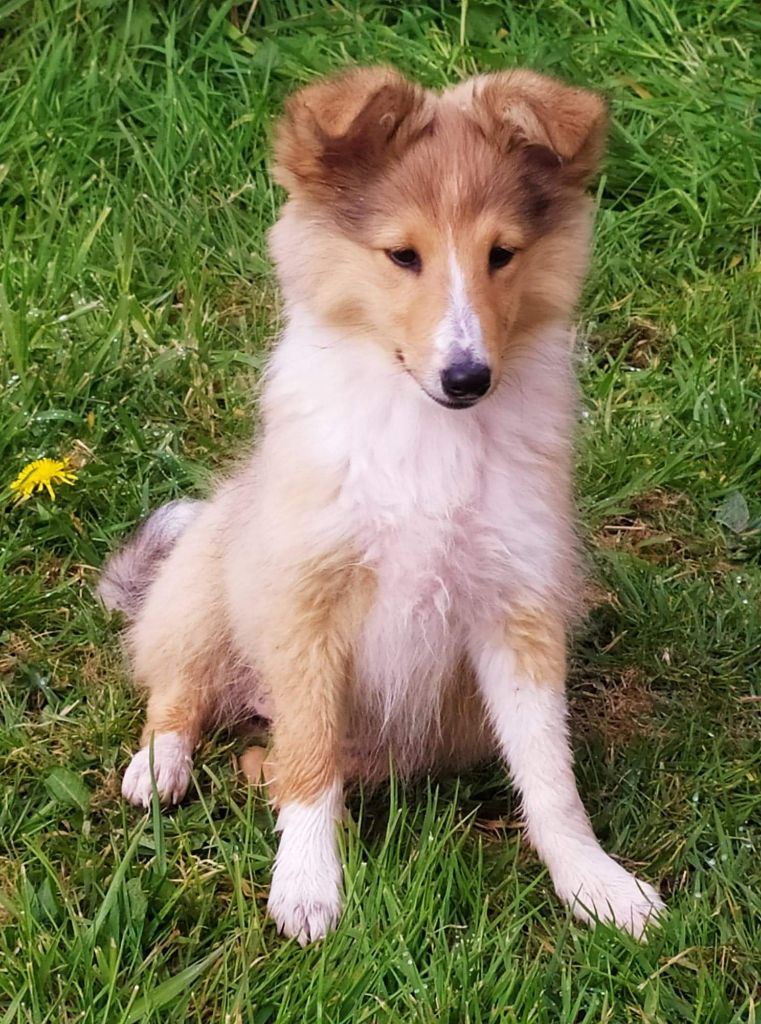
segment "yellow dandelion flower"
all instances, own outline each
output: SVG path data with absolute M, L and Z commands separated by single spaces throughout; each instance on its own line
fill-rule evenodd
M 68 460 L 58 460 L 47 458 L 42 458 L 31 462 L 24 467 L 16 478 L 10 485 L 10 489 L 14 494 L 14 502 L 21 503 L 26 501 L 36 492 L 47 491 L 51 499 L 55 501 L 55 493 L 53 485 L 58 486 L 64 484 L 73 485 L 77 478 L 77 474 L 71 470 Z

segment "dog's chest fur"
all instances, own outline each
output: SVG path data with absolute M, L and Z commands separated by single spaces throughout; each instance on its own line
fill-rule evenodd
M 472 410 L 447 410 L 423 395 L 401 368 L 389 371 L 387 357 L 362 345 L 321 345 L 312 331 L 308 347 L 299 333 L 291 331 L 276 356 L 274 390 L 290 395 L 289 408 L 299 407 L 302 442 L 317 463 L 340 480 L 339 496 L 327 512 L 321 528 L 333 538 L 342 538 L 375 573 L 375 594 L 357 649 L 355 673 L 356 696 L 390 726 L 397 719 L 414 732 L 423 732 L 435 717 L 444 690 L 465 653 L 469 631 L 503 609 L 516 588 L 539 587 L 550 568 L 558 538 L 557 507 L 546 492 L 553 449 L 565 460 L 568 424 L 564 411 L 568 403 L 543 393 L 556 385 L 541 376 L 541 359 L 530 364 L 514 389 L 505 388 Z
M 423 732 L 436 714 L 441 694 L 464 651 L 470 626 L 496 603 L 505 578 L 506 561 L 498 531 L 489 520 L 486 440 L 482 423 L 474 414 L 452 412 L 416 402 L 392 405 L 384 430 L 372 429 L 365 435 L 367 446 L 360 456 L 364 469 L 348 480 L 341 500 L 347 520 L 354 523 L 362 557 L 375 571 L 376 589 L 358 648 L 355 679 L 360 692 L 376 707 L 386 722 L 403 717 L 407 729 Z

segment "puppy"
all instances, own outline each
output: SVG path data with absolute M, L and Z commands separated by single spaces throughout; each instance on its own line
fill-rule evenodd
M 135 677 L 149 692 L 143 742 L 124 775 L 123 796 L 148 807 L 153 777 L 162 802 L 177 803 L 187 791 L 193 752 L 204 730 L 253 716 L 269 719 L 272 737 L 271 771 L 280 837 L 268 908 L 280 931 L 303 942 L 320 938 L 337 923 L 342 906 L 336 828 L 349 778 L 379 779 L 391 761 L 401 775 L 467 766 L 501 754 L 521 795 L 528 837 L 547 866 L 559 897 L 583 920 L 611 921 L 638 937 L 662 905 L 653 887 L 633 877 L 601 850 L 577 792 L 566 725 L 566 636 L 581 603 L 570 482 L 571 445 L 576 399 L 568 324 L 584 276 L 593 206 L 584 191 L 602 155 L 607 112 L 600 96 L 522 69 L 478 77 L 438 93 L 423 89 L 387 67 L 352 70 L 303 89 L 289 100 L 275 136 L 275 177 L 290 196 L 270 237 L 288 324 L 270 362 L 262 400 L 264 426 L 253 456 L 205 502 L 175 502 L 157 511 L 105 568 L 99 591 L 106 605 L 126 611 Z

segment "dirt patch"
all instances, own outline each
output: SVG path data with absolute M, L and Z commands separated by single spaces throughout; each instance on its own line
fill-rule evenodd
M 692 502 L 688 495 L 681 492 L 657 489 L 635 497 L 632 501 L 632 506 L 635 511 L 644 516 L 649 516 L 677 509 L 689 512 L 692 508 Z
M 0 856 L 0 925 L 10 924 L 16 917 L 14 910 L 17 900 L 17 894 L 23 878 L 23 874 L 19 861 L 6 856 Z
M 614 676 L 607 676 L 591 687 L 575 692 L 572 702 L 571 716 L 574 727 L 584 734 L 594 733 L 602 737 L 606 743 L 619 746 L 628 744 L 637 735 L 653 735 L 656 731 L 654 714 L 658 700 L 637 667 L 629 666 Z
M 589 339 L 589 346 L 594 351 L 607 353 L 616 359 L 620 358 L 623 365 L 639 369 L 658 366 L 661 348 L 671 334 L 660 325 L 644 317 L 633 317 L 623 329 L 612 335 L 592 335 Z
M 616 516 L 604 525 L 597 538 L 597 546 L 608 550 L 612 549 L 625 550 L 651 561 L 664 561 L 669 557 L 680 557 L 687 548 L 680 538 L 669 532 L 663 532 L 653 528 L 650 524 L 637 516 Z
M 31 659 L 35 651 L 29 642 L 28 638 L 24 637 L 17 633 L 11 633 L 4 643 L 4 647 L 0 653 L 0 676 L 10 676 L 16 669 L 18 664 Z
M 631 503 L 631 510 L 613 517 L 602 526 L 594 539 L 596 546 L 608 550 L 624 550 L 648 561 L 665 564 L 688 558 L 692 552 L 692 542 L 681 529 L 683 515 L 691 510 L 692 504 L 687 496 L 678 492 L 657 490 L 634 498 Z

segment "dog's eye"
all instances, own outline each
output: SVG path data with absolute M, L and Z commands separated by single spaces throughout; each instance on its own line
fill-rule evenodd
M 508 265 L 514 256 L 514 252 L 506 248 L 499 246 L 495 246 L 491 248 L 489 255 L 489 270 L 498 270 Z
M 421 262 L 419 254 L 413 248 L 405 248 L 396 250 L 388 250 L 387 254 L 393 263 L 403 268 L 418 271 L 421 269 Z

